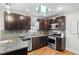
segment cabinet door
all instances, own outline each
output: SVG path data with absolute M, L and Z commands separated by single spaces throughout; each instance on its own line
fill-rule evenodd
M 26 18 L 25 16 L 25 29 L 27 30 L 31 29 L 31 19 L 28 15 Z
M 41 19 L 39 21 L 39 29 L 42 30 L 48 30 L 49 28 L 49 20 Z
M 32 38 L 32 50 L 34 50 L 42 47 L 47 45 L 47 41 L 46 37 L 35 37 L 37 38 Z
M 5 11 L 4 16 L 5 22 L 4 20 L 5 24 L 5 30 L 26 30 L 24 29 L 29 30 L 31 27 L 31 18 L 29 16 L 25 16 L 13 13 L 12 13 L 8 15 Z M 21 16 L 22 16 L 22 17 L 21 18 Z
M 44 20 L 44 29 L 47 30 L 49 29 L 50 21 L 48 20 Z
M 5 12 L 4 16 L 4 20 L 5 30 L 14 30 L 15 22 L 14 15 L 10 14 L 12 15 L 7 15 Z
M 41 48 L 42 47 L 47 45 L 47 37 L 40 37 Z
M 61 38 L 57 38 L 56 41 L 56 49 L 60 51 L 62 51 L 62 39 Z
M 60 30 L 65 30 L 65 16 L 60 16 L 62 17 L 58 17 L 57 16 L 56 21 L 58 24 L 59 31 Z
M 44 20 L 39 20 L 39 28 L 40 30 L 44 30 Z

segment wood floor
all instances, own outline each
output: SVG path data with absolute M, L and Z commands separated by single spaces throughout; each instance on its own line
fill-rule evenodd
M 46 46 L 41 48 L 28 53 L 28 55 L 76 55 L 74 53 L 67 51 L 65 51 L 61 52 L 54 49 L 52 49 L 50 48 Z

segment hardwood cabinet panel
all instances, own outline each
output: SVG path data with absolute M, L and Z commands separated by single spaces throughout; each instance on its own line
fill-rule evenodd
M 56 45 L 56 49 L 60 51 L 62 50 L 62 39 L 61 38 L 57 38 Z
M 47 45 L 47 38 L 45 37 L 35 37 L 37 38 L 32 38 L 32 50 L 34 50 L 42 47 Z
M 57 38 L 56 45 L 56 50 L 63 51 L 64 51 L 66 46 L 65 43 L 65 41 L 66 43 L 65 38 Z
M 42 30 L 48 30 L 52 27 L 51 24 L 56 23 L 58 23 L 58 26 L 57 26 L 59 30 L 65 30 L 65 24 L 66 20 L 65 22 L 65 16 L 61 16 L 59 17 L 55 18 L 57 19 L 38 19 L 39 25 L 39 29 Z
M 26 30 L 24 29 L 29 30 L 31 27 L 31 18 L 29 16 L 25 16 L 13 13 L 12 13 L 8 15 L 5 11 L 4 15 L 4 19 L 5 21 L 4 20 L 5 26 L 5 30 Z M 8 16 L 9 16 L 9 17 L 8 18 Z M 21 17 L 21 18 L 20 19 L 20 17 Z
M 44 19 L 40 19 L 42 20 L 39 20 L 39 28 L 40 30 L 44 30 Z
M 65 30 L 65 24 L 66 20 L 65 22 L 65 16 L 60 16 L 62 17 L 58 17 L 57 16 L 56 21 L 58 24 L 58 26 L 59 30 Z
M 50 24 L 49 20 L 41 19 L 38 20 L 39 24 L 39 29 L 42 30 L 48 30 L 49 28 L 49 22 Z
M 44 20 L 44 24 L 45 30 L 48 30 L 49 29 L 50 21 L 48 20 Z
M 40 37 L 41 47 L 48 45 L 47 44 L 47 37 Z

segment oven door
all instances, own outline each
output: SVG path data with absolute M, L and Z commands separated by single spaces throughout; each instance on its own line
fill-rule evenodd
M 56 37 L 50 37 L 52 38 L 48 37 L 48 43 L 50 43 L 56 46 Z

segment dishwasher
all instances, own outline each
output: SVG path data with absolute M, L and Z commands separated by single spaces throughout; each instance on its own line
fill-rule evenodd
M 22 38 L 22 40 L 24 43 L 24 44 L 28 45 L 28 51 L 31 51 L 32 49 L 32 39 L 30 38 Z

